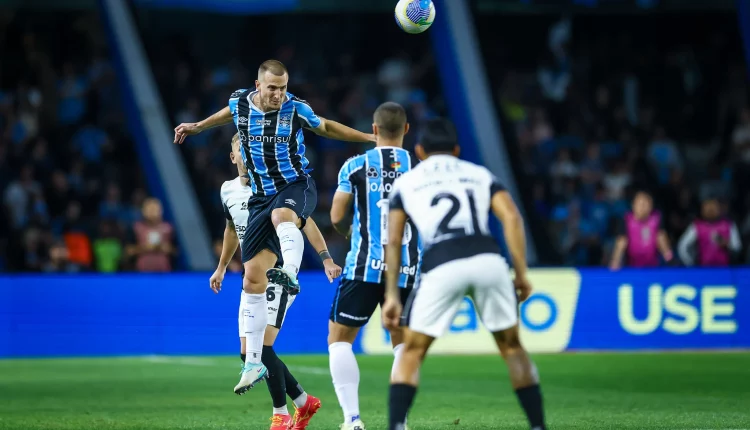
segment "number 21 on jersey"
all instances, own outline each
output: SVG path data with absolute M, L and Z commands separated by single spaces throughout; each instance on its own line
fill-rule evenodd
M 461 196 L 446 192 L 441 193 L 434 196 L 431 202 L 432 207 L 438 206 L 444 199 L 450 203 L 450 207 L 438 225 L 435 234 L 435 239 L 440 240 L 462 235 L 466 236 L 482 233 L 477 214 L 474 192 L 472 189 L 466 189 L 465 193 L 470 215 L 470 225 L 465 212 L 459 215 L 462 206 Z M 454 227 L 449 226 L 452 222 Z

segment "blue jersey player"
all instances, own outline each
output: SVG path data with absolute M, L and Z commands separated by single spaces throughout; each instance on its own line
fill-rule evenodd
M 383 104 L 375 111 L 373 129 L 376 137 L 377 147 L 363 154 L 349 159 L 340 170 L 337 188 L 331 210 L 331 218 L 334 226 L 341 233 L 351 237 L 351 249 L 348 254 L 343 276 L 332 305 L 329 326 L 329 343 L 330 365 L 335 390 L 344 413 L 344 430 L 364 430 L 364 425 L 360 419 L 358 396 L 359 372 L 352 345 L 361 327 L 367 323 L 378 305 L 383 303 L 385 290 L 385 257 L 383 252 L 388 238 L 389 195 L 395 180 L 413 167 L 416 161 L 410 153 L 402 148 L 404 135 L 409 129 L 404 108 L 396 103 L 389 102 Z M 399 282 L 402 300 L 406 300 L 416 280 L 421 260 L 421 248 L 416 229 L 407 227 L 401 240 L 402 256 L 398 270 L 400 274 Z M 391 338 L 397 362 L 403 338 L 400 329 L 391 330 Z M 350 224 L 349 216 L 353 211 Z
M 317 205 L 317 192 L 315 183 L 310 176 L 305 151 L 303 129 L 308 129 L 319 135 L 338 140 L 356 142 L 375 141 L 374 135 L 362 133 L 333 121 L 317 116 L 306 102 L 287 92 L 288 74 L 286 67 L 280 61 L 268 60 L 260 66 L 254 89 L 240 89 L 231 94 L 227 107 L 200 122 L 181 124 L 175 128 L 175 143 L 182 143 L 187 136 L 196 134 L 210 128 L 234 122 L 240 138 L 242 160 L 247 165 L 253 195 L 248 202 L 248 223 L 241 246 L 241 252 L 244 269 L 243 288 L 246 293 L 245 313 L 247 346 L 246 361 L 241 380 L 234 390 L 238 394 L 242 394 L 263 379 L 268 370 L 261 362 L 263 339 L 266 323 L 266 288 L 269 281 L 283 287 L 291 294 L 296 294 L 300 288 L 296 278 L 302 259 L 304 243 L 300 230 Z M 283 260 L 283 268 L 274 267 L 280 256 Z M 322 260 L 331 257 L 325 250 L 321 255 Z

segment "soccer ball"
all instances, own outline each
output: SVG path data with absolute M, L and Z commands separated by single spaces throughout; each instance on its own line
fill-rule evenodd
M 400 0 L 396 6 L 394 14 L 396 21 L 401 29 L 410 34 L 417 34 L 426 31 L 432 24 L 435 18 L 435 6 L 431 0 Z

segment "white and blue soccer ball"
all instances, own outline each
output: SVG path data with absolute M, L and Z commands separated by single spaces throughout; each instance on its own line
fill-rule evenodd
M 435 6 L 431 0 L 399 0 L 394 13 L 396 21 L 402 30 L 411 34 L 417 34 L 426 31 L 432 24 L 435 18 Z

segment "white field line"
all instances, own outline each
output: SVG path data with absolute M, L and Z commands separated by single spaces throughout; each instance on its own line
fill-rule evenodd
M 150 355 L 152 356 L 136 357 L 139 360 L 157 364 L 164 364 L 208 367 L 213 366 L 225 367 L 225 364 L 211 359 L 196 357 L 167 356 L 157 355 Z M 294 365 L 289 368 L 298 373 L 313 375 L 329 375 L 329 369 L 325 367 L 303 366 L 294 366 Z

